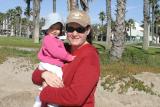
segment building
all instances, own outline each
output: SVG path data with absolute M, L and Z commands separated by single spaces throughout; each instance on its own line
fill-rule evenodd
M 128 34 L 126 39 L 128 40 L 126 41 L 142 41 L 143 39 L 143 33 L 144 29 L 142 28 L 138 22 L 135 22 L 133 27 L 130 28 L 132 29 L 127 29 L 127 34 Z

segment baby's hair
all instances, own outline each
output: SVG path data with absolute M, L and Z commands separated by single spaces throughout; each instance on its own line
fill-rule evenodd
M 53 29 L 60 30 L 60 34 L 58 35 L 62 35 L 63 25 L 62 23 L 58 22 L 52 25 L 46 30 L 45 34 L 46 34 L 51 30 Z

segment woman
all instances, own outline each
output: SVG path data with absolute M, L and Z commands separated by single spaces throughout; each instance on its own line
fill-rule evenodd
M 47 104 L 57 104 L 61 107 L 94 107 L 94 95 L 95 91 L 99 78 L 100 70 L 98 54 L 96 50 L 91 44 L 91 38 L 92 34 L 91 29 L 90 18 L 86 12 L 78 10 L 75 10 L 70 12 L 69 16 L 67 18 L 67 26 L 66 24 L 67 37 L 71 45 L 71 49 L 70 51 L 72 55 L 76 56 L 74 60 L 72 62 L 66 63 L 63 67 L 63 81 L 60 79 L 55 75 L 50 72 L 46 71 L 41 71 L 37 69 L 33 72 L 32 79 L 33 83 L 38 85 L 42 85 L 44 81 L 48 84 L 41 92 L 40 94 L 40 98 L 43 103 L 43 107 L 47 107 Z

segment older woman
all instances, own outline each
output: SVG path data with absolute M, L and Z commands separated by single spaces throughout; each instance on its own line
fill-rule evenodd
M 90 18 L 88 14 L 86 12 L 78 10 L 74 10 L 73 12 L 72 10 L 67 18 L 66 30 L 67 32 L 67 37 L 70 43 L 71 47 L 70 51 L 72 55 L 76 56 L 74 60 L 70 63 L 66 63 L 63 67 L 63 81 L 56 76 L 57 75 L 50 73 L 52 72 L 45 71 L 41 71 L 37 69 L 33 72 L 32 79 L 33 83 L 38 85 L 42 85 L 44 81 L 48 84 L 43 90 L 40 94 L 40 98 L 43 103 L 43 107 L 47 107 L 47 104 L 57 104 L 61 107 L 94 107 L 94 95 L 95 91 L 99 78 L 100 72 L 99 59 L 98 54 L 95 48 L 91 45 L 92 33 L 91 29 Z

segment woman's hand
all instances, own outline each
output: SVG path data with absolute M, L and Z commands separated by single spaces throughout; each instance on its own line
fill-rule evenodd
M 57 75 L 52 73 L 48 71 L 44 71 L 46 72 L 43 72 L 41 76 L 42 76 L 42 77 L 49 86 L 59 88 L 64 86 L 63 82 Z

